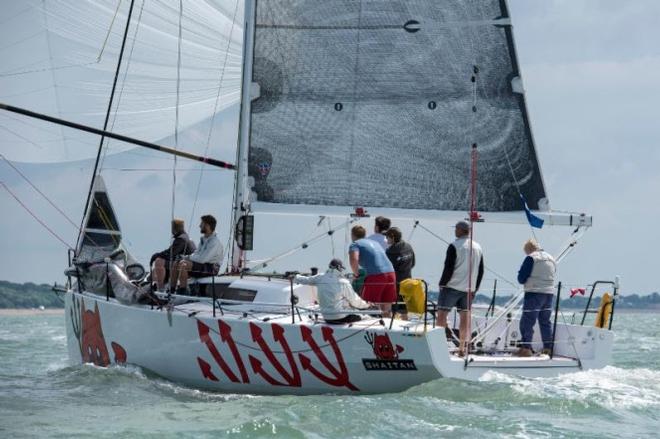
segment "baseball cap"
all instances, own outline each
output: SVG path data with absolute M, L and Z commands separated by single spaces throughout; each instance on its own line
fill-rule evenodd
M 343 271 L 345 268 L 342 261 L 340 259 L 336 258 L 334 259 L 332 259 L 329 264 L 329 268 L 338 269 L 336 270 Z
M 458 221 L 455 226 L 457 228 L 465 231 L 469 231 L 470 229 L 470 225 L 468 222 L 464 221 Z

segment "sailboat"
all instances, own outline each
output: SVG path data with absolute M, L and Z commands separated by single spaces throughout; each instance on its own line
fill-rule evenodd
M 593 222 L 586 214 L 551 211 L 530 127 L 507 4 L 504 0 L 471 2 L 437 1 L 246 0 L 244 4 L 239 139 L 234 164 L 179 151 L 87 126 L 1 104 L 0 108 L 207 163 L 235 172 L 231 254 L 226 273 L 194 281 L 195 296 L 159 295 L 157 301 L 143 301 L 148 292 L 147 269 L 130 255 L 104 179 L 95 171 L 81 235 L 66 274 L 71 280 L 64 292 L 69 357 L 76 363 L 137 365 L 174 382 L 216 391 L 255 394 L 358 394 L 397 392 L 439 378 L 478 380 L 490 371 L 540 378 L 606 366 L 612 357 L 612 301 L 597 327 L 558 321 L 556 308 L 553 353 L 522 358 L 513 355 L 520 340 L 517 314 L 521 293 L 491 317 L 472 316 L 471 350 L 462 358 L 435 319 L 433 304 L 425 297 L 423 311 L 407 320 L 382 317 L 377 310 L 365 312 L 361 321 L 342 325 L 326 324 L 318 307 L 315 287 L 294 284 L 289 273 L 262 273 L 272 260 L 252 262 L 248 257 L 254 246 L 254 215 L 269 213 L 345 218 L 342 228 L 376 214 L 399 218 L 467 218 L 477 229 L 482 222 L 526 224 L 532 220 L 570 228 L 575 238 Z M 535 348 L 541 344 L 536 330 Z M 618 280 L 611 283 L 616 295 Z

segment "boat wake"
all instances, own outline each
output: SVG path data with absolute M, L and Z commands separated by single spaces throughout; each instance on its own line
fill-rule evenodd
M 597 405 L 612 410 L 660 407 L 660 371 L 641 368 L 629 369 L 609 366 L 599 370 L 593 370 L 563 375 L 551 378 L 522 378 L 494 372 L 489 372 L 482 378 L 482 382 L 504 383 L 510 384 L 513 391 L 524 396 L 528 396 L 545 399 L 550 398 L 560 400 L 576 402 L 586 407 Z

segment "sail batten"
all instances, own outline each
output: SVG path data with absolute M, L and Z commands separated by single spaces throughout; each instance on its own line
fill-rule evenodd
M 520 87 L 514 85 L 520 78 L 511 33 L 511 22 L 504 1 L 407 0 L 358 1 L 256 0 L 256 15 L 252 82 L 259 86 L 259 96 L 251 102 L 249 171 L 256 205 L 370 206 L 399 209 L 466 210 L 470 173 L 470 146 L 475 142 L 479 147 L 478 209 L 482 211 L 522 211 L 519 189 L 534 210 L 548 205 Z

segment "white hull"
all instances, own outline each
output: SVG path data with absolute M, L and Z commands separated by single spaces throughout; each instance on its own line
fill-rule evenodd
M 489 370 L 532 377 L 545 377 L 584 369 L 604 367 L 609 361 L 613 337 L 610 331 L 595 328 L 570 325 L 558 327 L 558 341 L 569 332 L 574 339 L 568 344 L 558 343 L 554 360 L 544 356 L 517 358 L 507 355 L 471 355 L 467 361 L 452 354 L 443 328 L 425 328 L 422 322 L 395 321 L 391 330 L 388 321 L 370 318 L 352 325 L 328 325 L 314 321 L 310 311 L 302 312 L 302 323 L 297 315 L 293 324 L 291 314 L 247 313 L 232 311 L 226 306 L 213 317 L 210 303 L 197 302 L 176 306 L 172 312 L 140 305 L 127 306 L 94 294 L 70 292 L 66 294 L 66 322 L 69 354 L 73 363 L 91 362 L 103 366 L 118 363 L 129 363 L 145 368 L 167 379 L 197 388 L 234 393 L 263 394 L 349 394 L 398 392 L 419 384 L 443 377 L 477 380 Z M 517 328 L 517 322 L 498 342 L 504 346 Z M 484 347 L 498 340 L 486 338 Z

